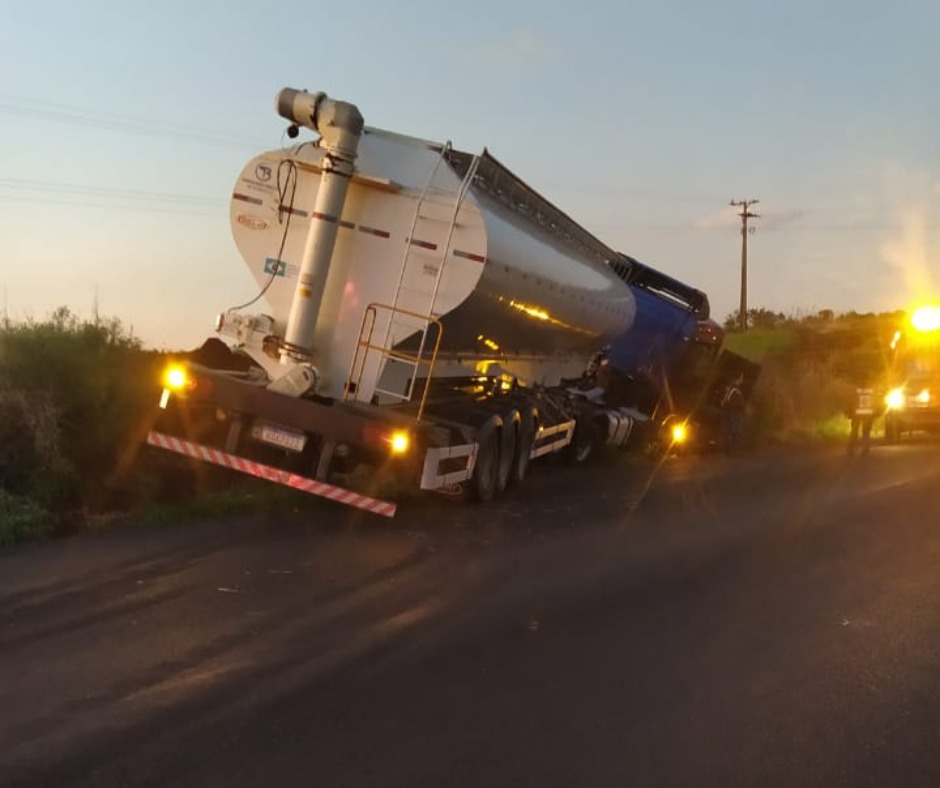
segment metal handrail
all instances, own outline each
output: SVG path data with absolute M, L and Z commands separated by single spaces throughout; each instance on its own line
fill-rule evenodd
M 366 307 L 363 317 L 349 376 L 344 389 L 344 399 L 349 399 L 350 395 L 359 391 L 362 378 L 370 351 L 379 351 L 383 357 L 410 364 L 417 370 L 420 365 L 428 366 L 428 379 L 432 377 L 443 334 L 443 325 L 439 318 L 386 304 L 372 303 Z M 396 350 L 387 345 L 376 344 L 372 342 L 379 309 L 388 310 L 392 315 L 399 314 L 419 319 L 425 324 L 418 352 L 414 354 Z M 433 323 L 437 329 L 433 350 L 429 359 L 424 358 L 425 343 L 428 328 Z M 414 391 L 416 375 L 412 375 L 407 392 L 401 396 L 383 389 L 382 392 L 405 401 L 410 401 Z M 421 420 L 425 408 L 429 386 L 424 386 L 415 420 Z M 358 375 L 356 372 L 358 362 Z

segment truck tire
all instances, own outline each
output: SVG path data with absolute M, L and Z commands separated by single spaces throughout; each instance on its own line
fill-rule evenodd
M 499 447 L 498 434 L 495 429 L 488 429 L 479 436 L 479 447 L 472 477 L 468 483 L 468 489 L 469 497 L 476 502 L 484 503 L 492 501 L 498 491 L 499 457 Z
M 570 465 L 584 465 L 590 462 L 595 456 L 598 450 L 599 434 L 597 426 L 591 418 L 584 418 L 577 421 L 571 443 L 565 448 L 564 458 Z
M 509 478 L 509 487 L 515 487 L 521 485 L 527 474 L 531 459 L 531 453 L 535 438 L 536 424 L 534 414 L 523 414 L 518 423 L 512 467 L 512 471 Z
M 509 485 L 513 470 L 516 448 L 519 417 L 518 411 L 513 410 L 504 418 L 500 438 L 499 455 L 497 477 L 497 492 L 502 493 Z

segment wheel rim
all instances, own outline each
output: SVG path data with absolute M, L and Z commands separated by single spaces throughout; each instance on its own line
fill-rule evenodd
M 574 448 L 573 458 L 575 463 L 580 465 L 586 463 L 593 455 L 595 436 L 593 424 L 585 424 L 583 432 L 577 436 L 577 442 Z
M 585 440 L 578 445 L 575 457 L 578 463 L 583 463 L 590 457 L 592 448 L 591 442 L 589 440 Z

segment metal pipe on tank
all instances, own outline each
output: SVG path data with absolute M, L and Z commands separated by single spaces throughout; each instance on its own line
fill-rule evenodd
M 294 123 L 311 129 L 320 135 L 320 146 L 324 151 L 321 180 L 301 261 L 297 287 L 293 297 L 285 335 L 289 348 L 315 348 L 318 318 L 325 292 L 342 292 L 346 271 L 331 265 L 337 233 L 364 124 L 362 115 L 354 104 L 330 99 L 325 93 L 311 93 L 285 88 L 278 94 L 276 102 L 278 114 Z M 288 348 L 281 356 L 281 363 L 290 364 L 295 358 Z

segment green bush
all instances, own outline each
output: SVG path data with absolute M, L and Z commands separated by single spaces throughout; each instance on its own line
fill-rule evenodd
M 815 317 L 792 323 L 778 333 L 787 341 L 776 341 L 772 333 L 756 331 L 749 341 L 747 335 L 731 334 L 728 343 L 736 348 L 760 346 L 761 372 L 751 400 L 751 429 L 758 441 L 804 444 L 845 438 L 850 424 L 844 414 L 854 401 L 855 388 L 863 383 L 877 387 L 886 374 L 886 350 L 898 320 L 895 312 L 882 315 L 848 315 L 824 320 Z
M 28 492 L 37 475 L 58 455 L 59 433 L 59 416 L 58 409 L 47 394 L 40 392 L 29 392 L 0 387 L 0 488 L 19 493 Z
M 843 415 L 847 402 L 851 400 L 855 388 L 847 380 L 833 374 L 834 360 L 769 357 L 764 363 L 752 397 L 752 429 L 762 442 L 803 444 L 840 437 L 843 433 L 840 427 L 843 422 L 847 432 L 848 422 Z
M 54 520 L 51 514 L 34 502 L 24 497 L 14 495 L 0 488 L 0 546 L 13 544 L 24 541 L 42 538 L 51 533 L 54 525 Z
M 0 332 L 0 488 L 14 495 L 27 497 L 43 509 L 60 514 L 77 511 L 96 512 L 112 507 L 117 500 L 133 495 L 141 469 L 135 460 L 156 395 L 159 354 L 143 352 L 139 341 L 117 320 L 82 321 L 64 307 L 55 311 L 48 320 L 5 325 Z

